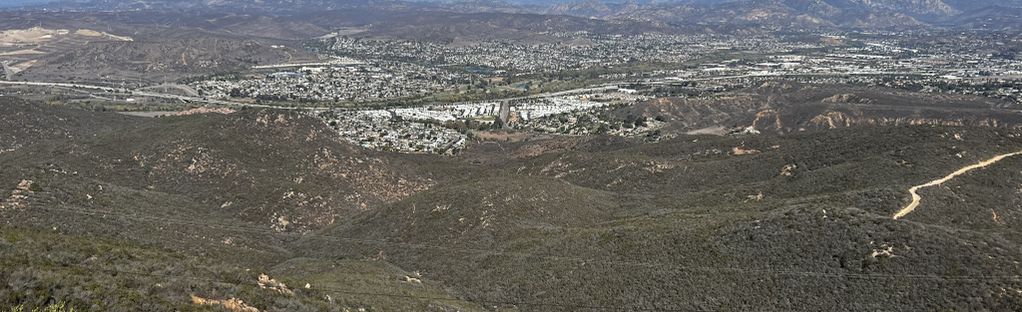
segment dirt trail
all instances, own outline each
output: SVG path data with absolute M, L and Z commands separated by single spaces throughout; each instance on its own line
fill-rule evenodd
M 909 189 L 912 198 L 912 202 L 896 213 L 893 217 L 894 220 L 904 217 L 916 209 L 920 205 L 921 197 L 918 193 L 919 189 L 940 185 L 970 171 L 986 167 L 996 163 L 1006 158 L 1022 155 L 1022 151 L 1018 151 L 1018 152 L 1003 154 L 994 157 L 972 165 L 964 167 L 944 177 L 921 185 L 915 186 Z

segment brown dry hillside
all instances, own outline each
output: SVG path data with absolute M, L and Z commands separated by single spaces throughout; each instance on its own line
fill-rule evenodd
M 139 120 L 116 114 L 104 114 L 46 106 L 9 96 L 0 98 L 0 124 L 3 130 L 0 134 L 0 151 L 10 152 L 33 145 L 50 141 L 65 139 L 70 140 L 82 140 L 118 129 L 131 128 L 138 124 Z
M 655 143 L 607 136 L 548 136 L 529 141 L 472 144 L 459 157 L 416 156 L 366 151 L 342 142 L 321 120 L 303 114 L 260 109 L 148 119 L 51 107 L 4 97 L 2 109 L 19 117 L 2 119 L 3 132 L 24 145 L 0 155 L 0 264 L 0 300 L 3 304 L 64 302 L 91 310 L 128 311 L 138 308 L 137 298 L 153 298 L 144 306 L 156 310 L 203 310 L 191 298 L 225 301 L 239 299 L 261 310 L 316 311 L 372 310 L 465 311 L 730 310 L 983 310 L 1016 310 L 1022 307 L 1019 237 L 1011 227 L 1017 224 L 1021 162 L 1014 158 L 957 178 L 941 188 L 920 191 L 925 201 L 913 214 L 897 221 L 890 217 L 910 199 L 906 190 L 997 154 L 1022 150 L 1019 131 L 1010 128 L 934 125 L 866 126 L 738 136 L 682 135 Z M 262 288 L 256 283 L 264 272 L 277 286 Z
M 898 89 L 860 87 L 844 85 L 808 84 L 780 81 L 705 97 L 691 98 L 659 98 L 619 110 L 617 114 L 621 116 L 632 115 L 650 118 L 660 117 L 671 120 L 667 130 L 681 133 L 710 127 L 752 127 L 759 131 L 777 133 L 864 126 L 935 125 L 1005 128 L 1018 128 L 1022 123 L 1022 118 L 1009 101 L 973 96 L 912 92 Z
M 110 114 L 96 114 L 105 118 L 122 118 L 138 126 L 55 144 L 43 144 L 22 150 L 11 157 L 22 157 L 37 166 L 47 165 L 78 172 L 79 176 L 104 181 L 127 188 L 163 192 L 191 197 L 212 209 L 231 212 L 238 218 L 281 231 L 303 231 L 332 223 L 348 214 L 402 198 L 433 185 L 432 179 L 413 170 L 399 170 L 399 162 L 356 149 L 341 141 L 320 120 L 299 114 L 259 110 L 247 110 L 231 114 L 206 114 L 138 120 Z
M 1014 184 L 975 183 L 977 195 L 967 195 L 966 203 L 948 199 L 929 201 L 929 210 L 957 209 L 953 217 L 976 225 L 891 220 L 891 216 L 907 199 L 907 187 L 994 154 L 1022 148 L 1015 134 L 980 128 L 906 126 L 827 130 L 786 136 L 730 137 L 696 136 L 650 144 L 595 137 L 568 149 L 503 163 L 496 176 L 441 185 L 326 229 L 327 235 L 357 239 L 338 242 L 311 237 L 303 241 L 304 255 L 315 257 L 353 257 L 379 254 L 399 266 L 424 271 L 477 300 L 500 300 L 532 303 L 525 310 L 596 310 L 603 306 L 628 310 L 875 309 L 890 305 L 913 310 L 941 307 L 1010 309 L 1021 304 L 1020 297 L 1000 294 L 1000 289 L 1018 288 L 1017 238 L 1003 220 L 990 222 L 991 208 L 1001 217 L 1017 214 L 1013 204 L 986 200 L 978 195 L 999 189 L 1011 198 L 1018 197 Z M 985 180 L 1020 170 L 1016 160 L 997 170 L 970 175 Z M 738 156 L 730 151 L 737 145 L 760 153 Z

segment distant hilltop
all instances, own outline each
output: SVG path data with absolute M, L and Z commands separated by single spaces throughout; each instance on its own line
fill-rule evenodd
M 56 1 L 50 0 L 16 0 L 3 3 L 0 8 L 53 2 L 45 8 L 56 10 L 136 11 L 187 10 L 220 11 L 228 13 L 307 12 L 320 12 L 336 10 L 365 9 L 377 11 L 426 11 L 460 13 L 505 13 L 574 16 L 594 19 L 642 21 L 665 25 L 686 26 L 703 29 L 710 25 L 719 28 L 738 27 L 745 29 L 759 27 L 776 30 L 855 29 L 884 29 L 913 27 L 954 26 L 1011 29 L 1022 5 L 1022 0 L 827 0 L 811 1 L 789 0 L 563 0 L 550 1 L 530 0 L 495 0 L 491 1 L 459 0 L 270 0 L 260 1 L 231 0 L 215 1 L 189 0 L 155 0 L 141 1 L 95 0 Z M 990 21 L 977 25 L 976 21 Z

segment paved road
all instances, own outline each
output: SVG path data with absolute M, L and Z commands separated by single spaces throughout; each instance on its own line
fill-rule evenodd
M 790 77 L 830 77 L 863 76 L 898 75 L 920 75 L 918 74 L 896 72 L 876 72 L 874 73 L 766 73 L 739 75 L 710 77 L 690 78 L 677 78 L 673 77 L 652 79 L 635 81 L 623 81 L 606 83 L 582 88 L 524 96 L 491 100 L 493 102 L 501 102 L 530 99 L 562 96 L 576 94 L 618 89 L 621 85 L 667 85 L 688 82 L 694 82 L 715 81 L 732 79 L 751 78 Z
M 323 62 L 295 63 L 284 64 L 266 65 L 253 66 L 252 69 L 278 69 L 300 67 L 332 66 L 341 66 L 360 65 L 365 63 L 360 61 L 354 60 L 331 60 L 333 61 Z
M 898 75 L 924 75 L 919 73 L 891 72 L 852 72 L 848 73 L 763 73 L 740 75 L 708 77 L 692 78 L 660 78 L 636 82 L 632 84 L 639 84 L 658 85 L 679 83 L 688 82 L 716 81 L 721 80 L 749 78 L 791 77 L 834 77 L 857 76 L 875 76 Z
M 183 92 L 188 96 L 196 97 L 200 96 L 197 90 L 189 86 L 181 84 L 171 83 L 163 83 L 165 84 L 156 85 L 142 88 L 137 90 L 144 91 L 144 90 L 165 89 L 175 89 L 179 90 Z
M 595 86 L 562 91 L 544 93 L 532 95 L 491 100 L 494 102 L 505 102 L 519 100 L 542 98 L 555 97 L 576 94 L 612 90 L 618 89 L 618 84 L 613 83 Z
M 907 73 L 816 73 L 794 74 L 785 73 L 755 74 L 684 79 L 674 78 L 663 78 L 640 81 L 627 81 L 606 83 L 582 88 L 524 96 L 496 99 L 486 102 L 506 102 L 511 101 L 562 96 L 580 94 L 618 89 L 620 85 L 631 84 L 661 85 L 688 82 L 710 81 L 745 78 L 776 77 L 797 77 L 801 76 L 824 77 L 837 77 L 855 75 L 867 76 L 876 75 L 909 74 Z M 145 91 L 146 88 L 134 90 L 123 88 L 119 88 L 73 83 L 39 82 L 23 81 L 0 81 L 0 85 L 18 85 L 52 87 L 56 87 L 91 90 L 145 97 L 161 98 L 191 102 L 238 107 L 246 107 L 269 108 L 287 110 L 324 110 L 335 109 L 335 107 L 287 107 L 274 105 L 254 104 L 205 98 L 194 96 L 187 96 Z M 283 65 L 270 65 L 274 66 L 285 66 Z
M 37 82 L 22 81 L 0 81 L 0 85 L 18 85 L 27 86 L 54 87 L 90 90 L 144 97 L 160 98 L 190 102 L 210 104 L 237 107 L 245 107 L 268 108 L 287 110 L 321 110 L 330 109 L 327 107 L 286 107 L 271 105 L 245 103 L 189 96 L 177 95 L 146 91 L 83 84 L 71 83 Z

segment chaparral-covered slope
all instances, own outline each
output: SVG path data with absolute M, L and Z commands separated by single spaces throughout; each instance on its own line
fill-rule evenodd
M 86 310 L 202 310 L 232 305 L 273 311 L 416 310 L 442 311 L 715 310 L 909 310 L 960 309 L 1016 310 L 1022 307 L 1019 237 L 1012 228 L 1018 222 L 1022 160 L 1012 158 L 958 177 L 941 186 L 921 190 L 922 204 L 902 220 L 891 217 L 911 200 L 908 189 L 996 155 L 1022 150 L 1018 129 L 977 125 L 867 123 L 738 136 L 684 135 L 654 143 L 606 136 L 546 137 L 526 141 L 474 143 L 457 157 L 388 154 L 362 150 L 344 143 L 318 119 L 292 112 L 245 110 L 147 119 L 45 106 L 2 97 L 0 126 L 12 143 L 0 157 L 0 281 L 1 303 L 39 305 L 62 300 Z

